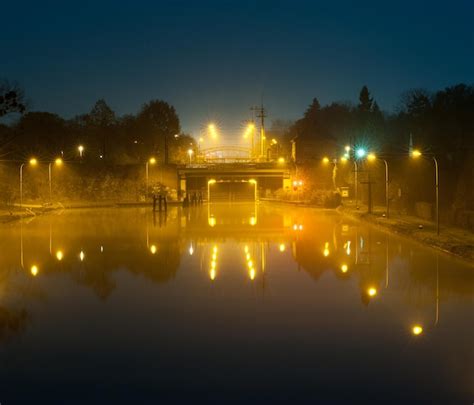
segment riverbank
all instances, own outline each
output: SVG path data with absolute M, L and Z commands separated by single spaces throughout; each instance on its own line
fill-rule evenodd
M 388 219 L 385 215 L 385 209 L 381 207 L 375 207 L 372 214 L 367 213 L 367 207 L 360 207 L 358 211 L 355 206 L 347 205 L 338 209 L 342 214 L 361 221 L 367 222 L 380 228 L 409 238 L 423 244 L 468 261 L 474 263 L 474 234 L 470 231 L 459 228 L 446 226 L 440 226 L 440 235 L 437 235 L 436 225 L 432 222 L 424 220 L 414 216 L 404 215 L 396 213 L 391 213 Z
M 111 201 L 87 202 L 82 201 L 80 202 L 71 202 L 59 203 L 51 205 L 24 204 L 23 208 L 21 210 L 18 206 L 6 207 L 0 208 L 0 224 L 7 223 L 25 218 L 29 218 L 64 209 L 80 209 L 105 208 L 148 207 L 152 208 L 153 204 L 152 202 L 137 202 L 127 201 L 123 202 Z M 169 207 L 179 206 L 183 203 L 176 201 L 171 201 L 167 203 Z
M 332 211 L 336 211 L 352 219 L 369 223 L 383 230 L 406 237 L 421 244 L 438 250 L 474 264 L 474 234 L 468 230 L 454 227 L 445 226 L 441 226 L 440 231 L 440 235 L 437 235 L 436 226 L 434 223 L 419 218 L 414 216 L 402 215 L 394 212 L 390 214 L 390 218 L 385 217 L 385 207 L 375 207 L 372 214 L 367 214 L 367 206 L 360 206 L 358 210 L 354 205 L 346 204 Z M 262 201 L 268 202 L 274 204 L 279 204 L 313 208 L 318 209 L 325 209 L 303 201 L 286 201 L 274 199 L 262 199 Z

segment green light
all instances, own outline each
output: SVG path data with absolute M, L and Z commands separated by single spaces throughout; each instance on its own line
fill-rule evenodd
M 359 158 L 363 158 L 366 154 L 366 150 L 362 148 L 358 148 L 356 152 L 356 156 Z

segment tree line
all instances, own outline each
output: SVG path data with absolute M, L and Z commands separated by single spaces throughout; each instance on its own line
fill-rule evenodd
M 51 161 L 58 157 L 70 160 L 79 158 L 78 146 L 83 145 L 84 149 L 82 159 L 108 162 L 114 164 L 132 164 L 144 162 L 153 156 L 159 162 L 177 163 L 186 161 L 188 149 L 195 147 L 195 141 L 191 136 L 182 133 L 179 117 L 174 107 L 163 100 L 152 100 L 143 104 L 138 113 L 119 116 L 113 111 L 104 99 L 99 99 L 86 114 L 78 115 L 71 119 L 65 119 L 56 114 L 48 112 L 28 112 L 23 93 L 18 86 L 3 82 L 0 86 L 0 118 L 15 113 L 20 117 L 10 125 L 0 124 L 0 157 L 5 160 L 23 160 L 33 156 L 37 158 Z
M 392 195 L 400 195 L 407 206 L 412 207 L 416 201 L 432 201 L 434 190 L 434 172 L 432 156 L 436 157 L 440 164 L 441 200 L 444 215 L 457 216 L 456 212 L 474 210 L 474 91 L 474 86 L 461 83 L 431 92 L 424 89 L 412 89 L 403 93 L 394 112 L 383 112 L 366 85 L 361 88 L 357 104 L 334 102 L 322 106 L 315 97 L 302 116 L 294 122 L 275 121 L 269 131 L 269 136 L 279 138 L 286 152 L 287 157 L 291 159 L 292 145 L 296 145 L 296 160 L 301 166 L 316 169 L 324 156 L 339 159 L 344 153 L 345 145 L 360 147 L 388 160 L 390 167 L 390 182 L 393 187 Z M 408 155 L 415 147 L 422 152 L 423 157 L 417 165 Z M 354 184 L 349 164 L 344 171 L 342 164 L 340 173 L 347 173 L 346 185 Z M 370 167 L 361 162 L 359 166 L 365 171 Z

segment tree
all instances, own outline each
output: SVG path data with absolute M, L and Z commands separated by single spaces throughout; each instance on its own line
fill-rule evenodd
M 26 110 L 26 104 L 25 104 L 23 91 L 15 84 L 10 84 L 8 81 L 4 80 L 0 82 L 0 118 L 10 113 L 17 112 L 23 114 Z
M 366 85 L 364 85 L 361 90 L 359 96 L 359 103 L 358 107 L 359 111 L 364 113 L 368 113 L 372 111 L 373 100 L 370 96 L 370 93 Z
M 89 114 L 89 119 L 91 124 L 95 126 L 104 128 L 105 127 L 109 127 L 115 124 L 116 120 L 115 114 L 113 110 L 109 107 L 104 99 L 99 99 L 95 104 Z
M 15 144 L 23 149 L 18 151 L 19 155 L 23 154 L 26 148 L 30 153 L 47 158 L 53 158 L 59 156 L 64 149 L 68 146 L 70 142 L 66 134 L 66 124 L 63 118 L 55 114 L 44 112 L 29 112 L 22 117 L 15 128 L 17 135 Z
M 109 139 L 112 127 L 116 124 L 116 119 L 114 111 L 109 107 L 104 99 L 99 99 L 94 106 L 90 112 L 87 117 L 88 124 L 91 126 L 93 131 L 98 138 L 101 139 L 101 151 L 100 156 L 104 159 L 108 158 L 108 139 Z
M 180 121 L 174 107 L 170 105 L 166 102 L 161 100 L 153 100 L 144 104 L 137 117 L 137 122 L 142 143 L 145 148 L 145 153 L 152 154 L 162 153 L 164 157 L 164 162 L 168 164 L 168 144 L 172 137 L 180 132 Z

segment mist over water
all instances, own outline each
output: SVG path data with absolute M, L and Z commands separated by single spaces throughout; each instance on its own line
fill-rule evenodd
M 167 214 L 152 213 L 149 208 L 70 210 L 0 226 L 0 401 L 33 400 L 67 402 L 109 399 L 125 400 L 194 399 L 307 399 L 341 401 L 364 395 L 370 401 L 390 402 L 403 400 L 437 402 L 472 401 L 474 369 L 472 342 L 474 338 L 474 273 L 469 265 L 328 211 L 261 204 L 221 204 L 185 209 L 170 207 Z

